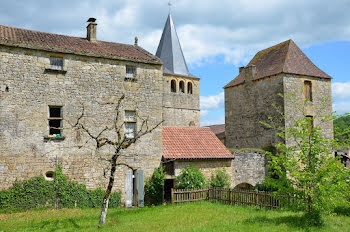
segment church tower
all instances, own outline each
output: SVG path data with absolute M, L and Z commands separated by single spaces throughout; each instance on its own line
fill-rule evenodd
M 168 126 L 200 126 L 199 86 L 199 78 L 189 73 L 179 40 L 177 34 L 172 18 L 171 14 L 169 13 L 167 20 L 165 24 L 160 42 L 155 56 L 159 57 L 163 64 L 163 119 L 164 121 L 163 125 Z

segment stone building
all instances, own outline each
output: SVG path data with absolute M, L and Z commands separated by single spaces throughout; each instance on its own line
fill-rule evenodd
M 313 121 L 313 125 L 321 127 L 323 135 L 328 138 L 333 138 L 333 125 L 331 121 L 326 122 L 322 122 L 320 116 L 325 115 L 332 114 L 331 86 L 331 77 L 315 66 L 292 40 L 289 40 L 258 52 L 248 64 L 248 65 L 239 69 L 239 75 L 225 86 L 225 122 L 226 146 L 232 148 L 261 148 L 275 144 L 281 141 L 276 134 L 276 130 L 269 128 L 258 122 L 268 122 L 268 117 L 271 117 L 277 125 L 286 128 L 292 126 L 293 120 L 307 116 Z M 293 143 L 292 139 L 287 139 L 285 144 L 289 145 Z M 282 121 L 280 112 L 284 115 Z M 284 97 L 279 96 L 281 93 Z
M 139 46 L 135 37 L 135 45 L 130 45 L 97 40 L 97 19 L 89 18 L 86 38 L 82 38 L 48 33 L 0 25 L 0 189 L 8 189 L 15 181 L 22 181 L 43 174 L 47 179 L 52 180 L 57 161 L 62 165 L 64 174 L 70 179 L 84 184 L 90 189 L 106 186 L 108 176 L 106 165 L 98 157 L 95 150 L 86 148 L 93 143 L 83 130 L 71 127 L 85 110 L 84 124 L 95 137 L 114 118 L 114 108 L 112 104 L 124 94 L 126 99 L 122 102 L 120 120 L 123 124 L 122 131 L 129 136 L 134 136 L 137 129 L 141 127 L 141 118 L 148 118 L 148 126 L 152 127 L 164 120 L 163 124 L 151 133 L 144 136 L 125 151 L 119 162 L 126 163 L 139 171 L 133 173 L 126 166 L 118 166 L 114 190 L 122 191 L 123 200 L 127 206 L 142 204 L 142 199 L 138 202 L 134 196 L 143 189 L 143 180 L 151 176 L 154 169 L 162 164 L 163 149 L 162 130 L 167 126 L 186 128 L 198 128 L 200 124 L 199 95 L 199 79 L 189 73 L 170 13 L 157 51 L 156 57 Z M 214 170 L 222 164 L 211 163 L 209 169 Z M 141 177 L 136 181 L 132 181 L 135 176 Z M 104 149 L 103 154 L 112 152 Z M 205 130 L 202 134 L 212 133 Z M 192 137 L 187 137 L 189 144 Z

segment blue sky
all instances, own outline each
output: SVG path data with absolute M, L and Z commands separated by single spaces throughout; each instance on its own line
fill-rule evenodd
M 317 66 L 333 77 L 333 108 L 339 113 L 350 112 L 350 1 L 346 0 L 333 0 L 332 3 L 316 0 L 248 0 L 223 0 L 219 1 L 205 0 L 173 0 L 172 15 L 190 71 L 197 76 L 201 77 L 200 87 L 201 103 L 201 125 L 224 123 L 224 97 L 222 87 L 237 75 L 239 66 L 246 65 L 256 52 L 263 49 L 289 39 L 293 39 L 296 43 Z M 90 17 L 96 17 L 98 25 L 97 39 L 101 40 L 133 44 L 135 35 L 139 37 L 139 45 L 151 52 L 155 53 L 168 12 L 168 1 L 160 0 L 62 0 L 58 1 L 34 0 L 30 2 L 22 0 L 0 0 L 0 24 L 48 32 L 82 37 L 86 37 L 86 20 Z

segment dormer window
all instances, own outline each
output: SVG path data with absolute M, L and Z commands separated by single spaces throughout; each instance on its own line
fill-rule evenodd
M 63 58 L 51 57 L 50 58 L 50 68 L 56 70 L 63 70 Z
M 135 71 L 135 67 L 133 66 L 126 66 L 126 77 L 128 78 L 132 78 L 134 77 L 136 72 Z

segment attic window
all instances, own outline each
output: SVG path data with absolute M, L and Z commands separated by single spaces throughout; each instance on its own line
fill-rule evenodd
M 175 94 L 176 90 L 176 81 L 175 80 L 171 80 L 171 92 L 174 92 Z
M 50 58 L 50 68 L 56 70 L 63 70 L 63 58 L 51 57 Z
M 179 91 L 182 93 L 186 92 L 184 90 L 184 81 L 180 81 L 179 86 Z
M 134 77 L 136 72 L 135 71 L 135 67 L 133 66 L 126 66 L 126 77 L 128 78 L 132 78 Z

